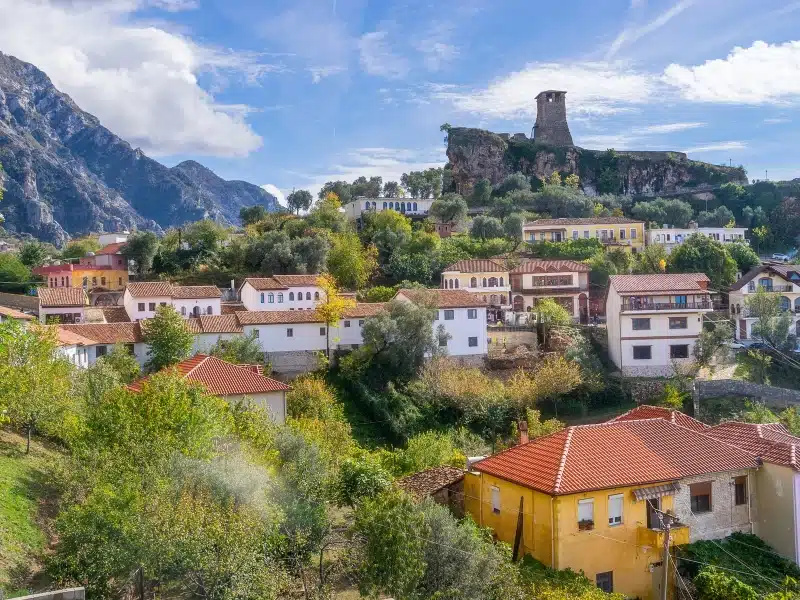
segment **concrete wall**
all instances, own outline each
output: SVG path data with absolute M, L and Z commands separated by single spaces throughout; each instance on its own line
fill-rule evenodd
M 277 353 L 316 351 L 326 350 L 326 337 L 325 333 L 326 327 L 324 323 L 291 323 L 287 324 L 250 325 L 244 326 L 244 334 L 248 335 L 253 331 L 257 331 L 258 339 L 263 351 L 270 354 Z M 335 344 L 331 343 L 332 349 Z M 288 335 L 290 330 L 292 335 Z
M 285 423 L 286 415 L 286 403 L 285 392 L 281 391 L 261 394 L 241 395 L 232 395 L 223 397 L 230 403 L 235 404 L 245 399 L 253 404 L 269 411 L 272 417 L 275 422 L 281 424 Z
M 510 328 L 501 327 L 499 328 L 488 328 L 487 333 L 490 351 L 498 351 L 503 349 L 510 350 L 520 345 L 526 345 L 536 349 L 538 343 L 537 338 L 537 334 L 534 329 Z
M 150 305 L 154 304 L 156 309 L 160 304 L 171 304 L 173 300 L 169 297 L 146 297 L 134 298 L 127 289 L 123 295 L 123 304 L 130 319 L 133 322 L 144 319 L 153 318 L 155 315 L 155 310 L 150 310 Z M 144 310 L 139 310 L 139 304 L 144 304 Z
M 210 350 L 220 339 L 225 340 L 229 340 L 235 337 L 238 337 L 242 334 L 234 333 L 226 333 L 222 334 L 195 334 L 192 350 L 193 355 L 199 353 L 207 354 Z
M 751 479 L 755 482 L 755 491 L 753 502 L 757 509 L 754 516 L 754 533 L 760 537 L 780 554 L 798 561 L 796 491 L 800 481 L 800 475 L 789 467 L 764 463 Z
M 271 365 L 274 372 L 289 376 L 294 376 L 315 370 L 320 366 L 320 351 L 300 351 L 266 352 L 265 356 L 267 360 Z
M 693 394 L 695 402 L 695 410 L 699 409 L 699 403 L 708 398 L 715 398 L 727 396 L 738 396 L 756 398 L 762 401 L 769 406 L 779 408 L 800 404 L 800 390 L 796 390 L 752 383 L 747 381 L 728 379 L 719 380 L 694 380 Z
M 447 343 L 447 353 L 453 356 L 484 355 L 488 354 L 487 331 L 487 310 L 484 306 L 471 309 L 464 308 L 446 309 L 438 309 L 437 319 L 433 324 L 434 337 L 436 335 L 439 325 L 443 325 L 445 330 L 450 337 Z M 476 338 L 478 344 L 474 346 L 468 345 L 470 338 Z M 453 319 L 449 320 L 446 313 L 449 309 L 453 311 Z M 470 311 L 473 311 L 474 318 L 469 318 Z
M 51 308 L 41 307 L 39 310 L 39 316 L 40 322 L 44 324 L 48 322 L 48 318 L 53 319 L 58 317 L 61 315 L 69 315 L 73 317 L 73 323 L 84 323 L 84 307 L 73 307 Z
M 707 539 L 719 539 L 738 531 L 752 533 L 748 504 L 736 506 L 734 502 L 734 477 L 748 476 L 749 470 L 740 470 L 687 478 L 680 480 L 680 488 L 674 496 L 674 509 L 679 521 L 690 527 L 690 542 Z M 691 513 L 690 484 L 703 482 L 711 482 L 711 511 L 702 513 Z M 748 485 L 748 502 L 752 495 L 750 491 L 751 485 Z
M 82 586 L 76 588 L 65 588 L 65 589 L 49 591 L 31 595 L 17 597 L 17 600 L 85 600 L 85 590 Z
M 199 310 L 199 315 L 221 315 L 221 298 L 204 298 L 202 299 L 173 299 L 171 303 L 178 313 L 187 318 L 194 316 L 193 312 L 196 306 Z M 211 310 L 209 313 L 209 307 Z

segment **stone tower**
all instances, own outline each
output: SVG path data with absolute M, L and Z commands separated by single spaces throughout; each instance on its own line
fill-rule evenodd
M 566 118 L 565 91 L 548 90 L 539 93 L 536 97 L 537 105 L 537 115 L 532 134 L 534 141 L 560 146 L 572 146 L 573 142 Z

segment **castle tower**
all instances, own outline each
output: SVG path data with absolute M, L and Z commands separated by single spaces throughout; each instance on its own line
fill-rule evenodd
M 566 91 L 548 90 L 539 93 L 536 97 L 537 105 L 537 115 L 532 134 L 534 141 L 560 146 L 573 146 L 573 141 L 569 129 L 566 117 L 566 110 L 565 99 Z

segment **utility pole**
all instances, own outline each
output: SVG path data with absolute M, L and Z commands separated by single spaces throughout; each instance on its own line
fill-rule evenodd
M 667 600 L 668 578 L 669 573 L 668 568 L 670 556 L 669 553 L 671 527 L 674 517 L 667 513 L 660 512 L 659 517 L 661 521 L 664 533 L 664 540 L 662 564 L 663 574 L 662 579 L 661 600 Z

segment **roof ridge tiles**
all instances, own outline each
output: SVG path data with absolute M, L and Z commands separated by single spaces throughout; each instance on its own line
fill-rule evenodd
M 553 489 L 556 494 L 560 491 L 561 484 L 571 443 L 571 439 L 576 426 L 570 426 L 567 430 L 566 438 L 563 449 L 559 466 L 555 479 Z

